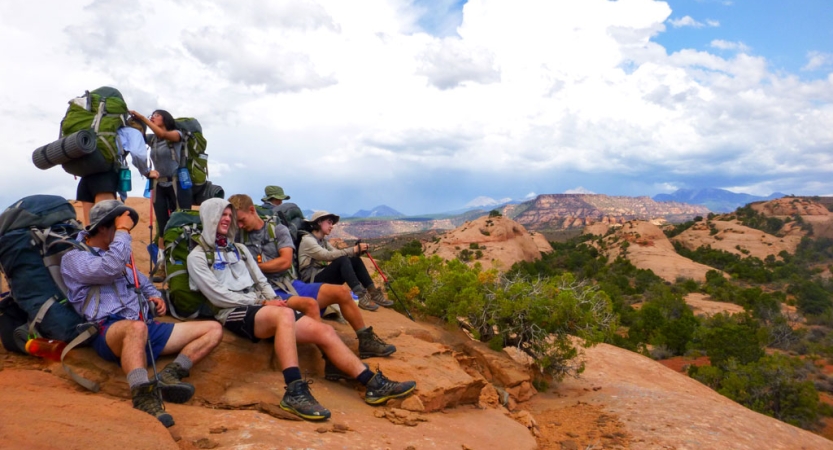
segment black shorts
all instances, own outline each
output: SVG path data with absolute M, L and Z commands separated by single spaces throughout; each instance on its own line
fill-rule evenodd
M 258 342 L 261 340 L 255 337 L 255 316 L 259 310 L 264 307 L 261 305 L 253 305 L 234 308 L 228 315 L 223 326 L 240 337 L 246 338 L 253 342 Z M 303 317 L 303 313 L 298 311 L 294 311 L 296 321 Z
M 76 200 L 83 202 L 94 203 L 96 195 L 100 193 L 111 193 L 115 196 L 118 188 L 119 178 L 118 172 L 114 171 L 108 171 L 81 177 L 77 187 Z

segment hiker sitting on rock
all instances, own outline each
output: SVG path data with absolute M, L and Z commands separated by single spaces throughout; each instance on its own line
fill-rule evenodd
M 288 228 L 284 225 L 273 220 L 265 221 L 259 216 L 251 198 L 244 194 L 232 195 L 228 200 L 234 207 L 237 217 L 237 224 L 240 229 L 236 235 L 237 240 L 244 244 L 255 258 L 258 267 L 273 287 L 276 295 L 287 301 L 287 306 L 302 312 L 311 318 L 319 321 L 324 309 L 331 305 L 337 304 L 346 320 L 356 332 L 358 338 L 360 358 L 388 356 L 396 351 L 395 346 L 385 343 L 373 331 L 372 327 L 366 327 L 362 316 L 347 287 L 343 285 L 315 283 L 305 283 L 297 279 L 293 263 L 294 246 Z M 328 360 L 324 370 L 328 379 L 337 379 L 340 372 L 331 370 L 331 365 Z
M 79 314 L 91 322 L 98 322 L 100 329 L 92 344 L 98 354 L 106 360 L 118 362 L 127 376 L 135 408 L 154 416 L 168 428 L 174 424 L 172 416 L 164 410 L 162 400 L 175 403 L 184 403 L 194 395 L 194 385 L 180 381 L 189 375 L 191 367 L 207 355 L 222 340 L 222 328 L 214 321 L 205 321 L 173 324 L 157 322 L 149 319 L 154 315 L 165 315 L 166 307 L 160 293 L 146 277 L 134 271 L 131 262 L 131 237 L 129 233 L 138 221 L 138 213 L 117 200 L 108 200 L 95 204 L 90 213 L 91 223 L 77 238 L 92 250 L 72 249 L 62 257 L 61 272 L 68 289 L 68 299 Z M 157 359 L 161 355 L 178 353 L 177 358 L 158 373 L 158 381 L 148 381 L 147 358 Z M 146 301 L 141 300 L 135 289 L 134 274 L 138 274 L 139 288 Z M 148 347 L 148 339 L 153 350 L 151 355 Z
M 316 211 L 310 220 L 305 220 L 311 228 L 311 232 L 299 231 L 302 236 L 298 249 L 299 267 L 301 279 L 308 283 L 314 282 L 340 285 L 346 283 L 359 298 L 359 307 L 366 310 L 375 311 L 379 305 L 387 307 L 393 306 L 393 302 L 385 298 L 383 292 L 376 287 L 360 257 L 361 252 L 367 251 L 368 247 L 367 243 L 358 243 L 352 247 L 344 249 L 334 249 L 325 238 L 332 232 L 333 227 L 339 220 L 339 216 L 325 211 Z
M 233 206 L 224 199 L 209 199 L 201 205 L 199 212 L 203 228 L 199 245 L 192 250 L 187 259 L 189 278 L 193 288 L 198 288 L 217 309 L 216 317 L 227 329 L 254 342 L 274 336 L 274 347 L 287 387 L 279 407 L 308 420 L 322 420 L 330 417 L 330 412 L 316 401 L 309 389 L 309 382 L 303 379 L 298 364 L 297 343 L 311 343 L 317 345 L 333 364 L 350 377 L 357 379 L 366 386 L 365 402 L 373 405 L 386 403 L 389 399 L 406 396 L 415 389 L 415 381 L 397 382 L 389 380 L 379 370 L 374 374 L 352 352 L 330 326 L 305 316 L 288 307 L 285 300 L 279 299 L 258 267 L 256 260 L 245 246 L 233 242 L 237 226 L 237 217 Z

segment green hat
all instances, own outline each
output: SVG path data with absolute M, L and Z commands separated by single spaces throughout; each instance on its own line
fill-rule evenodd
M 260 201 L 267 202 L 272 199 L 283 200 L 289 200 L 290 196 L 284 194 L 284 190 L 279 186 L 267 186 L 264 191 L 266 195 Z

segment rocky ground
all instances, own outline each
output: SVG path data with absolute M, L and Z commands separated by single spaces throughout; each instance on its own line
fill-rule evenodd
M 541 233 L 527 231 L 522 225 L 508 218 L 502 216 L 492 217 L 485 216 L 468 222 L 455 229 L 444 234 L 434 241 L 426 243 L 424 251 L 426 255 L 437 255 L 447 260 L 458 258 L 463 250 L 467 250 L 471 253 L 479 252 L 483 255 L 479 258 L 473 258 L 470 263 L 479 262 L 487 267 L 497 264 L 505 270 L 509 268 L 515 263 L 521 261 L 526 261 L 530 262 L 540 258 L 542 252 L 549 252 L 553 249 Z
M 532 386 L 533 371 L 501 352 L 495 352 L 438 322 L 427 321 L 413 322 L 394 311 L 362 312 L 377 333 L 400 349 L 391 357 L 365 360 L 374 368 L 379 367 L 393 379 L 416 379 L 419 387 L 412 397 L 373 408 L 362 402 L 362 389 L 354 383 L 323 381 L 323 366 L 317 348 L 301 346 L 301 368 L 313 381 L 313 394 L 334 413 L 332 419 L 321 424 L 295 420 L 276 407 L 283 392 L 283 384 L 268 342 L 253 344 L 226 333 L 222 344 L 193 370 L 190 380 L 197 386 L 197 396 L 186 404 L 167 406 L 178 423 L 169 430 L 131 406 L 124 376 L 116 365 L 99 360 L 90 349 L 75 350 L 67 360 L 72 367 L 103 384 L 101 393 L 88 393 L 67 378 L 60 364 L 0 351 L 0 448 L 65 448 L 223 448 L 520 449 L 531 448 L 560 449 L 833 449 L 833 441 L 748 410 L 679 372 L 688 361 L 671 368 L 627 350 L 603 344 L 585 351 L 586 371 L 578 378 L 568 378 L 538 393 Z M 637 247 L 657 247 L 660 239 L 651 229 L 633 228 L 629 254 Z M 147 219 L 133 231 L 138 267 L 148 263 L 145 250 Z M 346 326 L 332 322 L 344 341 L 355 350 L 357 345 L 354 333 Z M 708 299 L 689 299 L 704 311 L 715 308 Z M 128 199 L 138 209 L 148 206 L 139 199 Z M 642 245 L 636 240 L 651 238 L 655 245 Z
M 613 261 L 620 255 L 624 255 L 636 268 L 651 270 L 658 276 L 672 283 L 680 277 L 690 278 L 700 282 L 705 281 L 705 274 L 714 268 L 695 262 L 676 253 L 671 243 L 658 226 L 650 222 L 642 221 L 630 221 L 618 227 L 609 235 L 610 225 L 599 223 L 585 228 L 585 233 L 604 236 L 604 246 L 594 243 L 597 248 L 608 256 L 609 260 Z

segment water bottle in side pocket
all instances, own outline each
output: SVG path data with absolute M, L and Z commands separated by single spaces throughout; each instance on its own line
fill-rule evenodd
M 180 167 L 177 171 L 177 176 L 179 181 L 179 185 L 180 189 L 185 190 L 192 188 L 192 182 L 190 176 L 186 167 Z

